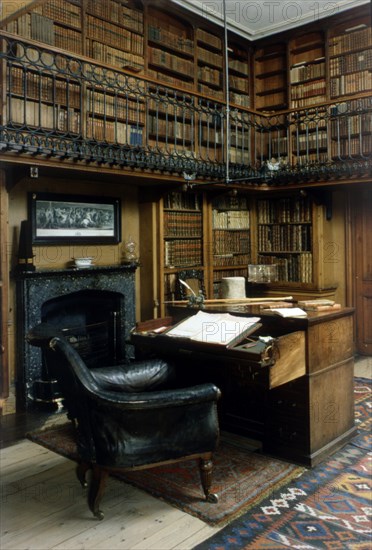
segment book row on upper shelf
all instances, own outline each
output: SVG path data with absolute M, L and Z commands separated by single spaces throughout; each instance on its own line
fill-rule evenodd
M 219 30 L 211 25 L 208 29 L 182 18 L 182 14 L 174 15 L 150 4 L 146 9 L 129 0 L 105 0 L 80 3 L 73 0 L 51 0 L 31 7 L 9 21 L 6 28 L 9 32 L 83 55 L 88 55 L 97 61 L 114 67 L 141 72 L 167 84 L 201 92 L 223 101 L 225 91 L 223 41 Z M 261 111 L 290 108 L 301 108 L 319 104 L 328 100 L 372 89 L 372 39 L 370 17 L 356 14 L 355 21 L 347 19 L 342 25 L 336 17 L 334 25 L 330 24 L 328 29 L 313 30 L 288 38 L 279 38 L 257 47 L 237 37 L 229 36 L 228 58 L 230 94 L 230 102 L 243 107 L 254 107 Z M 254 83 L 255 95 L 250 94 Z

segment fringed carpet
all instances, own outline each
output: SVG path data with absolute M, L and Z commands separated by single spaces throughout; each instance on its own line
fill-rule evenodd
M 372 424 L 371 411 L 372 407 L 371 380 L 363 379 L 355 379 L 356 421 L 359 433 L 351 442 L 321 465 L 305 473 L 298 479 L 289 483 L 286 487 L 276 491 L 256 506 L 203 543 L 195 547 L 194 550 L 240 550 L 244 549 L 267 550 L 299 549 L 356 550 L 371 550 L 372 546 L 371 530 L 372 520 L 371 487 L 372 472 L 371 463 Z
M 232 520 L 256 505 L 275 490 L 279 489 L 301 474 L 306 469 L 285 462 L 266 457 L 247 448 L 246 439 L 237 437 L 223 437 L 214 458 L 213 483 L 212 490 L 220 495 L 218 503 L 209 503 L 205 501 L 200 482 L 198 461 L 190 461 L 117 475 L 122 481 L 130 483 L 192 515 L 198 517 L 210 525 L 222 525 Z M 29 434 L 29 439 L 69 459 L 79 460 L 72 426 L 68 424 Z

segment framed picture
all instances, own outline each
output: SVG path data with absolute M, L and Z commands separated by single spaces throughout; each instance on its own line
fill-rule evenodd
M 29 213 L 32 230 L 32 244 L 43 244 L 70 243 L 93 244 L 118 243 L 121 239 L 121 230 L 120 225 L 121 215 L 120 199 L 116 198 L 96 197 L 42 193 L 29 193 L 28 199 Z

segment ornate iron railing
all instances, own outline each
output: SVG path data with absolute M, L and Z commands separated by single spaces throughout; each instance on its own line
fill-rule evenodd
M 307 181 L 372 173 L 372 97 L 352 100 L 267 116 L 244 108 L 230 107 L 227 128 L 226 104 L 186 91 L 176 90 L 143 77 L 112 69 L 91 61 L 32 44 L 4 32 L 2 52 L 6 104 L 0 127 L 0 150 L 125 167 L 133 167 L 173 174 L 183 174 L 187 180 L 204 178 L 220 181 L 260 182 L 285 184 L 294 180 Z M 227 149 L 230 160 L 226 164 Z

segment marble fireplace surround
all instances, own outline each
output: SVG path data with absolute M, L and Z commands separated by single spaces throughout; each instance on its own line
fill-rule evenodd
M 41 314 L 43 305 L 48 301 L 82 291 L 107 291 L 119 294 L 119 342 L 125 361 L 133 357 L 133 348 L 127 345 L 130 331 L 135 324 L 135 272 L 138 264 L 112 266 L 99 266 L 86 269 L 44 269 L 20 272 L 16 274 L 17 336 L 17 371 L 16 375 L 17 405 L 20 409 L 27 408 L 34 403 L 34 384 L 42 375 L 42 361 L 40 349 L 27 343 L 26 336 L 29 330 L 41 322 Z

